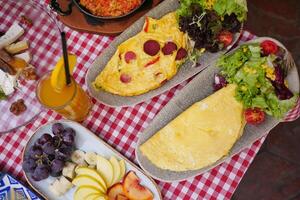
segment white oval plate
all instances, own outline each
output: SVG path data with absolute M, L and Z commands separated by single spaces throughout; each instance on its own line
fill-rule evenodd
M 117 95 L 101 90 L 96 90 L 92 85 L 92 83 L 104 68 L 108 62 L 114 54 L 118 46 L 124 41 L 140 32 L 143 26 L 145 19 L 145 15 L 127 29 L 111 43 L 109 47 L 105 49 L 99 57 L 97 57 L 93 64 L 90 67 L 86 75 L 86 81 L 88 88 L 89 93 L 96 99 L 100 102 L 106 105 L 114 107 L 118 107 L 131 106 L 144 101 L 152 98 L 172 88 L 198 73 L 204 69 L 212 62 L 218 57 L 223 54 L 235 44 L 238 40 L 240 36 L 242 30 L 234 35 L 234 41 L 232 45 L 228 46 L 226 50 L 215 53 L 211 53 L 207 52 L 202 55 L 198 61 L 199 65 L 198 67 L 193 67 L 190 61 L 185 62 L 179 69 L 176 75 L 170 80 L 160 87 L 154 90 L 152 90 L 144 94 L 136 96 L 128 97 Z M 165 0 L 156 7 L 147 13 L 146 16 L 148 16 L 156 18 L 160 18 L 166 14 L 173 11 L 177 9 L 179 5 L 178 0 Z
M 219 72 L 219 67 L 211 66 L 199 74 L 168 103 L 157 115 L 144 131 L 139 136 L 136 148 L 136 157 L 142 169 L 143 169 L 149 174 L 156 179 L 167 182 L 184 180 L 190 177 L 202 174 L 235 155 L 269 132 L 274 127 L 281 121 L 267 115 L 265 122 L 257 126 L 250 125 L 246 125 L 244 132 L 240 139 L 235 144 L 230 151 L 228 155 L 222 158 L 213 164 L 209 166 L 196 170 L 191 170 L 183 172 L 176 172 L 169 170 L 164 170 L 157 167 L 153 164 L 143 155 L 139 149 L 140 145 L 144 143 L 158 131 L 193 104 L 205 98 L 213 93 L 213 86 L 214 74 Z M 291 91 L 298 93 L 299 91 L 299 79 L 297 69 L 298 68 L 294 67 L 289 71 L 287 78 Z M 249 41 L 245 43 L 259 42 L 267 39 L 273 41 L 285 49 L 287 49 L 278 41 L 268 37 L 260 37 L 260 38 Z M 230 52 L 231 54 L 234 50 Z
M 52 133 L 51 128 L 52 124 L 57 123 L 57 122 L 62 123 L 65 127 L 69 127 L 73 128 L 76 132 L 76 148 L 85 151 L 92 151 L 96 153 L 105 157 L 115 156 L 118 159 L 123 159 L 126 164 L 126 172 L 133 170 L 141 180 L 141 184 L 145 186 L 150 189 L 154 196 L 154 200 L 162 200 L 161 194 L 155 182 L 140 169 L 134 164 L 110 146 L 86 128 L 79 123 L 67 120 L 61 120 L 57 121 L 53 121 L 46 124 L 37 129 L 27 143 L 23 151 L 22 160 L 23 161 L 25 155 L 29 149 L 40 136 L 45 133 Z M 73 195 L 75 191 L 75 186 L 64 195 L 60 197 L 55 196 L 48 188 L 51 183 L 56 179 L 51 177 L 41 181 L 37 182 L 32 179 L 30 175 L 24 172 L 26 180 L 32 188 L 44 198 L 50 200 L 73 200 Z

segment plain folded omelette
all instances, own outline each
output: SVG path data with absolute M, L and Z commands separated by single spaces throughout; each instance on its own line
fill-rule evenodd
M 166 169 L 174 171 L 183 171 L 199 169 L 212 164 L 227 154 L 243 132 L 245 121 L 243 113 L 243 105 L 235 99 L 235 93 L 236 85 L 231 84 L 199 102 L 194 104 L 173 120 L 143 144 L 140 147 L 142 154 L 146 156 L 153 164 L 162 169 Z

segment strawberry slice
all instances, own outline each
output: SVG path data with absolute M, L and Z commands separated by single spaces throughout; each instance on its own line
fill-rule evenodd
M 263 111 L 259 108 L 249 108 L 245 110 L 245 116 L 247 123 L 255 125 L 262 123 L 265 119 L 265 115 L 264 111 Z
M 144 67 L 147 67 L 154 64 L 159 61 L 160 57 L 159 55 L 158 57 L 148 62 Z
M 218 41 L 224 44 L 224 47 L 226 47 L 230 45 L 233 41 L 233 34 L 230 32 L 226 30 L 225 31 L 221 31 L 219 35 L 218 36 Z
M 278 50 L 278 48 L 277 44 L 270 40 L 266 40 L 264 41 L 260 44 L 261 50 L 262 48 L 262 53 L 264 56 L 268 56 L 270 54 L 276 54 Z

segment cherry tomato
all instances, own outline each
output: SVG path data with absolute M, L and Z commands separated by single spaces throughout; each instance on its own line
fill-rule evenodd
M 278 50 L 278 48 L 277 44 L 270 40 L 267 40 L 263 41 L 260 45 L 260 46 L 262 50 L 263 55 L 268 56 L 266 55 L 272 54 L 276 54 Z
M 230 45 L 232 43 L 233 39 L 233 34 L 231 32 L 224 30 L 226 31 L 221 31 L 219 35 L 218 34 L 218 38 L 219 42 L 220 42 L 224 44 L 224 47 L 226 47 Z
M 262 109 L 256 108 L 249 108 L 245 110 L 245 116 L 247 123 L 255 125 L 262 123 L 265 119 L 265 115 L 264 111 L 260 110 Z

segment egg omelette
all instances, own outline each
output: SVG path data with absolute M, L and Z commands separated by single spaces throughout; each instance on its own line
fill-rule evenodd
M 188 49 L 187 35 L 180 31 L 176 17 L 176 13 L 172 12 L 164 16 L 160 19 L 155 19 L 147 17 L 143 28 L 141 32 L 125 41 L 119 45 L 115 53 L 100 74 L 98 75 L 93 83 L 94 88 L 104 90 L 111 93 L 123 96 L 133 96 L 142 94 L 159 87 L 168 80 L 172 78 L 177 72 L 178 68 L 184 61 L 184 59 L 176 60 L 177 53 L 180 48 Z M 149 40 L 153 40 L 159 44 L 159 52 L 155 55 L 150 55 L 145 52 L 144 44 Z M 172 42 L 176 44 L 177 48 L 172 54 L 166 55 L 162 52 L 163 46 L 168 42 Z M 128 52 L 132 54 L 130 58 L 126 57 Z M 150 51 L 154 48 L 150 46 Z
M 153 164 L 159 168 L 174 171 L 181 171 L 194 170 L 202 168 L 212 164 L 227 154 L 240 136 L 242 135 L 245 123 L 242 104 L 235 99 L 235 93 L 236 85 L 229 85 L 201 101 L 194 104 L 178 116 L 144 143 L 140 147 L 142 154 L 148 158 Z

